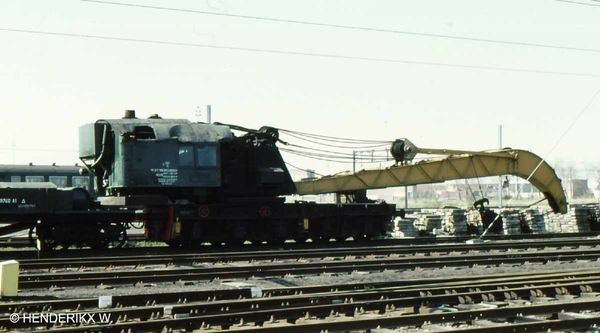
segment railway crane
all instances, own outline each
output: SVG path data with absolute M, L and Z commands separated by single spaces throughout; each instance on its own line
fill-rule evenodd
M 512 149 L 476 152 L 419 148 L 406 139 L 395 140 L 390 149 L 396 163 L 391 167 L 342 173 L 307 181 L 293 181 L 277 145 L 280 141 L 278 128 L 266 126 L 256 130 L 234 125 L 195 123 L 185 119 L 166 119 L 153 115 L 146 119 L 137 118 L 134 111 L 127 111 L 124 118 L 116 119 L 103 119 L 80 127 L 80 158 L 93 177 L 96 196 L 85 196 L 81 190 L 70 191 L 21 183 L 0 183 L 0 221 L 14 223 L 0 230 L 14 231 L 21 224 L 35 232 L 40 249 L 47 250 L 74 245 L 102 248 L 114 243 L 122 243 L 132 222 L 142 223 L 146 240 L 166 243 L 172 246 L 197 245 L 203 243 L 220 244 L 263 243 L 279 243 L 290 239 L 300 242 L 310 239 L 314 242 L 352 238 L 357 241 L 386 234 L 398 213 L 394 204 L 368 200 L 365 190 L 388 187 L 440 182 L 448 180 L 510 174 L 527 179 L 543 193 L 554 212 L 565 213 L 567 204 L 560 180 L 549 165 L 533 153 Z M 335 193 L 346 197 L 345 202 L 323 204 L 303 201 L 286 203 L 284 196 L 294 194 L 314 194 Z M 443 154 L 448 156 L 413 162 L 414 157 L 420 153 Z M 244 135 L 236 135 L 232 130 L 243 131 Z

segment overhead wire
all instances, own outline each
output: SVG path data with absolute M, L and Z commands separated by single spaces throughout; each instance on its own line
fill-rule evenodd
M 366 145 L 357 146 L 340 145 L 321 142 L 317 140 L 313 140 L 299 135 L 288 133 L 286 134 L 290 136 L 304 141 L 329 147 L 338 148 L 362 149 L 376 148 L 381 147 L 387 145 L 391 145 L 391 141 L 388 143 L 384 144 Z
M 318 157 L 308 155 L 299 153 L 295 151 L 289 151 L 279 149 L 283 152 L 303 157 L 308 157 L 312 159 L 317 160 L 331 162 L 341 163 L 345 163 L 349 164 L 354 162 L 351 161 L 341 161 L 334 159 Z
M 302 151 L 280 147 L 279 150 L 296 154 L 301 155 L 307 157 L 318 157 L 339 160 L 344 161 L 342 160 L 355 161 L 372 161 L 373 163 L 378 162 L 383 162 L 389 160 L 381 156 L 376 157 L 352 156 L 346 156 L 331 154 L 325 154 L 308 151 Z
M 351 156 L 351 154 L 349 153 L 345 153 L 327 150 L 310 147 L 307 147 L 289 143 L 285 145 L 287 146 L 285 147 L 293 147 L 301 149 L 305 149 L 307 150 L 323 152 L 328 153 L 335 155 L 346 156 Z M 291 149 L 287 148 L 289 149 L 287 150 L 293 150 Z
M 480 180 L 480 178 L 477 174 L 477 170 L 476 169 L 474 159 L 476 158 L 473 156 L 470 157 L 472 168 L 473 166 L 473 171 L 476 177 L 475 177 L 477 181 L 482 199 L 484 198 L 484 195 Z
M 389 152 L 382 156 L 380 149 L 376 150 L 375 148 L 389 147 L 393 141 L 371 140 L 346 138 L 316 134 L 278 128 L 279 134 L 290 136 L 288 137 L 306 142 L 310 145 L 302 145 L 293 143 L 288 139 L 279 141 L 286 146 L 280 147 L 280 151 L 311 159 L 319 160 L 338 163 L 350 163 L 354 164 L 359 163 L 363 164 L 368 163 L 379 163 L 386 162 L 391 160 Z M 323 146 L 327 148 L 317 148 Z M 335 148 L 335 150 L 330 149 Z
M 333 141 L 340 142 L 348 142 L 369 143 L 377 143 L 388 144 L 392 142 L 388 140 L 371 140 L 357 139 L 345 138 L 315 134 L 284 129 L 278 128 L 280 132 L 297 134 L 298 135 L 308 136 L 316 138 L 321 138 Z
M 285 162 L 285 164 L 290 166 L 294 168 L 302 171 L 309 172 L 309 170 L 310 169 L 304 169 L 296 166 L 288 162 Z M 310 171 L 314 173 L 316 175 L 321 176 L 325 176 L 325 175 L 318 173 L 311 169 L 310 170 Z
M 470 192 L 472 196 L 474 201 L 477 201 L 477 199 L 474 193 L 474 192 L 471 187 L 470 184 L 469 184 L 467 179 L 464 179 L 468 189 Z
M 590 6 L 595 7 L 600 7 L 600 5 L 593 4 L 589 3 L 585 3 L 573 1 L 565 0 L 555 0 L 553 1 L 568 3 L 580 5 Z
M 195 47 L 222 50 L 242 51 L 262 53 L 301 56 L 336 59 L 355 60 L 388 63 L 393 63 L 454 68 L 509 72 L 535 74 L 541 74 L 583 77 L 600 78 L 600 74 L 594 74 L 570 72 L 551 71 L 541 70 L 486 66 L 468 65 L 434 62 L 418 61 L 369 57 L 350 56 L 342 55 L 319 53 L 302 52 L 267 49 L 227 46 L 165 41 L 131 38 L 70 33 L 63 33 L 47 31 L 38 31 L 22 29 L 0 28 L 0 31 L 42 35 L 57 36 L 102 40 L 130 42 L 162 45 Z
M 326 150 L 321 149 L 312 147 L 307 147 L 294 144 L 289 144 L 285 146 L 288 147 L 293 147 L 306 150 L 322 152 L 329 153 L 335 156 L 336 155 L 342 157 L 349 157 L 351 158 L 356 155 L 350 152 L 347 153 L 334 151 Z M 383 156 L 378 155 L 374 155 L 374 150 L 372 156 L 377 156 L 377 158 L 383 158 Z M 289 148 L 288 148 L 288 150 L 294 150 Z
M 440 34 L 426 33 L 410 31 L 376 28 L 349 25 L 335 24 L 299 20 L 283 19 L 270 17 L 234 14 L 213 12 L 198 10 L 169 7 L 155 6 L 135 4 L 111 1 L 91 0 L 79 0 L 82 2 L 94 3 L 108 5 L 131 7 L 147 9 L 207 15 L 236 18 L 284 23 L 343 29 L 357 30 L 374 32 L 409 35 L 424 37 L 441 38 L 474 42 L 495 43 L 510 45 L 555 49 L 574 51 L 593 52 L 600 53 L 600 49 L 574 47 L 546 44 L 519 42 L 503 40 L 480 38 Z M 562 2 L 572 2 L 566 0 Z

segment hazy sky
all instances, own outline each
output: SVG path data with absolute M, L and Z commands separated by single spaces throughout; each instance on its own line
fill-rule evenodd
M 503 146 L 529 150 L 545 158 L 558 141 L 549 163 L 570 161 L 600 166 L 600 97 L 593 99 L 600 87 L 600 1 L 511 0 L 329 1 L 235 1 L 229 0 L 127 1 L 123 3 L 234 15 L 251 16 L 384 30 L 350 29 L 178 11 L 124 6 L 73 0 L 0 0 L 0 163 L 13 163 L 13 141 L 15 163 L 77 163 L 78 126 L 104 118 L 120 118 L 125 109 L 135 109 L 140 118 L 156 113 L 166 118 L 188 118 L 196 121 L 196 108 L 212 104 L 213 120 L 254 128 L 266 125 L 310 133 L 369 140 L 391 140 L 405 136 L 421 147 L 478 150 L 498 148 L 498 125 L 503 125 Z M 291 155 L 283 155 L 289 163 L 325 173 L 352 169 L 349 164 L 314 162 Z M 128 39 L 124 40 L 97 39 L 90 36 Z M 561 46 L 552 48 L 524 44 Z M 78 35 L 69 37 L 47 33 Z M 432 36 L 454 36 L 462 39 Z M 574 121 L 573 127 L 560 139 Z

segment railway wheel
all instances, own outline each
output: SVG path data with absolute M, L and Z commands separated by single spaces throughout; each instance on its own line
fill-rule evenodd
M 127 244 L 128 238 L 127 229 L 123 224 L 119 224 L 117 227 L 119 228 L 118 235 L 119 235 L 117 240 L 115 242 L 113 239 L 112 244 L 111 244 L 113 248 L 122 248 Z
M 232 225 L 230 229 L 229 240 L 225 242 L 229 245 L 238 246 L 244 245 L 245 241 L 249 238 L 248 233 L 247 226 L 242 224 L 237 224 L 239 225 Z
M 92 250 L 103 250 L 108 248 L 109 246 L 107 241 L 103 240 L 99 240 L 95 242 L 90 242 L 90 244 L 89 245 Z
M 30 231 L 30 236 L 29 236 L 31 240 L 36 239 L 36 243 L 35 247 L 41 252 L 50 251 L 54 250 L 60 244 L 55 237 L 56 233 L 56 225 L 39 225 L 35 227 L 35 231 L 32 227 Z M 34 232 L 36 233 L 34 237 Z
M 178 241 L 167 241 L 166 244 L 167 244 L 169 248 L 178 248 L 182 246 L 182 243 Z
M 106 249 L 110 247 L 115 248 L 120 248 L 124 246 L 127 240 L 127 234 L 126 229 L 120 224 L 113 225 L 110 223 L 100 223 L 95 230 L 96 236 L 94 240 L 90 241 L 89 246 L 94 250 L 99 250 Z
M 286 241 L 288 239 L 284 238 L 280 238 L 278 237 L 272 240 L 268 241 L 268 243 L 276 245 L 283 245 Z
M 39 238 L 38 236 L 36 248 L 41 252 L 51 251 L 55 249 L 57 247 L 58 243 L 56 240 L 52 239 L 47 239 Z
M 61 245 L 61 249 L 64 251 L 68 250 L 73 244 L 74 246 L 74 243 L 72 242 L 64 241 L 59 245 Z
M 227 245 L 236 246 L 243 246 L 245 242 L 245 240 L 241 239 L 233 239 L 226 243 Z
M 36 227 L 32 227 L 29 229 L 28 238 L 29 242 L 31 246 L 36 247 L 36 243 L 37 241 L 34 236 L 35 228 Z
M 358 242 L 366 240 L 366 236 L 363 234 L 359 234 L 361 235 L 355 235 L 352 237 L 355 242 Z
M 320 237 L 316 237 L 312 238 L 313 243 L 328 243 L 330 241 L 330 237 L 326 236 L 322 236 Z
M 257 239 L 254 239 L 250 240 L 250 243 L 253 245 L 262 245 L 263 241 L 264 240 Z

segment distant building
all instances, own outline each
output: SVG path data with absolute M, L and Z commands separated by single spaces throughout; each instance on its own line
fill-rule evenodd
M 580 198 L 592 195 L 592 191 L 588 188 L 588 179 L 571 179 L 563 182 L 567 198 L 573 199 Z

